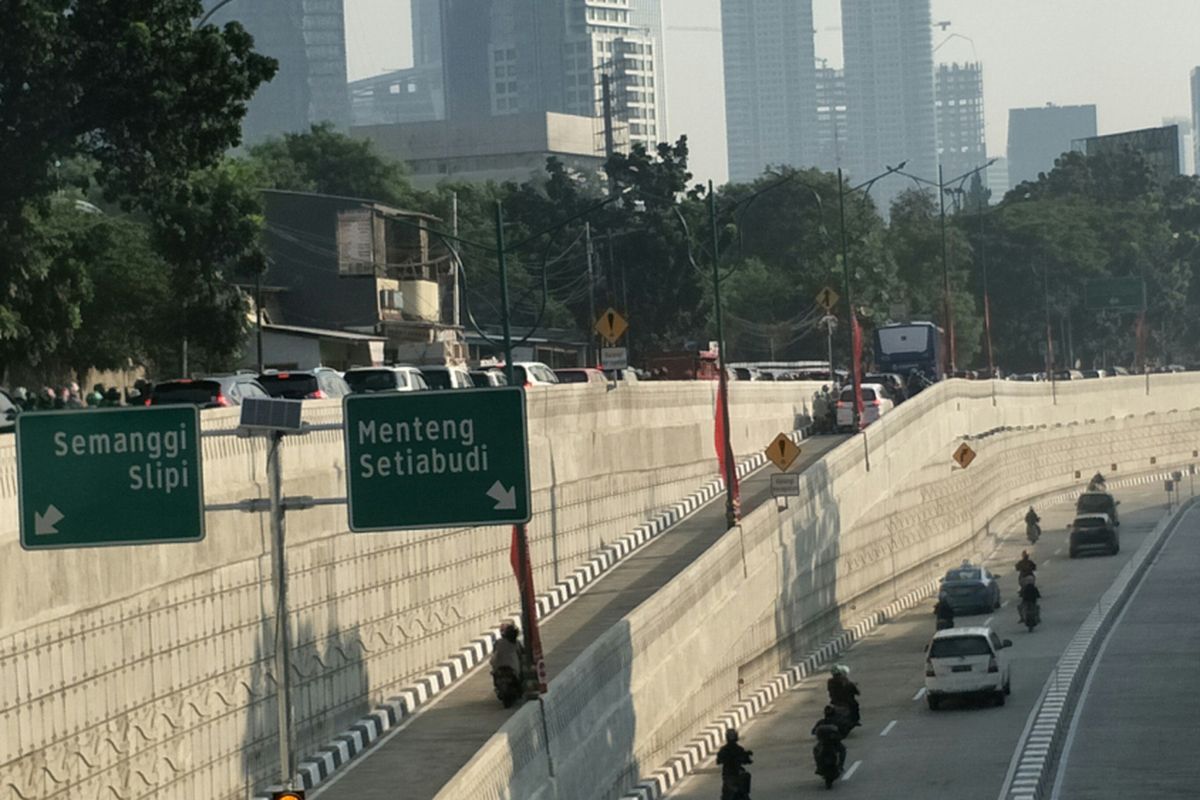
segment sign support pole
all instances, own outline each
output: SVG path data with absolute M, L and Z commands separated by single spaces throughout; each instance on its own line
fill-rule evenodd
M 527 579 L 532 574 L 525 523 L 518 523 L 513 526 L 517 549 L 517 577 L 521 608 L 524 644 L 522 652 L 522 671 L 524 675 L 524 684 L 527 697 L 538 697 L 539 676 L 535 672 L 533 659 L 534 639 L 532 627 L 534 610 L 530 604 L 530 593 L 527 586 Z M 508 385 L 515 385 L 515 374 L 513 364 L 511 327 L 510 320 L 502 204 L 497 200 L 495 207 L 496 248 L 500 282 L 500 293 L 502 324 L 505 356 L 505 372 Z
M 292 711 L 290 687 L 290 646 L 287 592 L 287 572 L 285 548 L 285 512 L 282 495 L 282 484 L 279 453 L 283 436 L 280 431 L 271 431 L 269 438 L 267 465 L 267 474 L 269 489 L 269 510 L 272 544 L 273 581 L 275 590 L 275 652 L 274 665 L 277 699 L 279 736 L 280 780 L 285 788 L 292 789 L 295 771 L 292 744 Z

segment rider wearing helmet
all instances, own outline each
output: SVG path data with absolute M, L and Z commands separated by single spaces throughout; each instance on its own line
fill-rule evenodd
M 827 683 L 827 690 L 831 704 L 843 706 L 850 710 L 855 725 L 861 724 L 857 697 L 860 693 L 856 684 L 848 678 L 848 671 L 843 665 L 834 665 L 831 670 L 831 676 Z
M 749 775 L 743 767 L 752 763 L 752 751 L 747 750 L 738 744 L 739 737 L 737 729 L 731 728 L 725 732 L 726 744 L 718 751 L 716 760 L 722 771 L 722 800 L 734 800 L 740 797 L 749 798 Z

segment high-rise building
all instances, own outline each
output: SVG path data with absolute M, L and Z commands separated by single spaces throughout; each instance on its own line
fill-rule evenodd
M 243 141 L 248 145 L 282 133 L 306 131 L 312 124 L 329 121 L 342 130 L 350 124 L 350 105 L 347 81 L 345 33 L 343 0 L 271 0 L 267 2 L 236 0 L 217 10 L 210 20 L 220 26 L 231 19 L 240 22 L 255 39 L 255 50 L 278 60 L 279 68 L 273 79 L 259 89 L 250 102 L 243 124 Z M 218 0 L 204 0 L 205 8 L 215 8 Z
M 823 65 L 816 70 L 816 154 L 814 164 L 824 170 L 832 171 L 843 165 L 848 125 L 848 114 L 844 71 Z
M 1072 148 L 1088 155 L 1109 154 L 1117 155 L 1135 151 L 1142 156 L 1158 182 L 1165 184 L 1182 173 L 1180 128 L 1177 124 L 1162 127 L 1136 130 L 1091 137 L 1073 142 Z
M 944 177 L 948 181 L 965 174 L 987 163 L 984 118 L 982 64 L 977 63 L 958 64 L 939 64 L 936 74 L 935 102 L 937 115 L 938 154 Z
M 1194 131 L 1191 116 L 1188 116 L 1180 116 L 1164 117 L 1161 126 L 1165 127 L 1173 125 L 1178 127 L 1180 152 L 1179 161 L 1183 175 L 1192 175 L 1196 174 L 1194 155 L 1195 142 Z
M 662 134 L 660 124 L 663 108 L 660 86 L 661 11 L 658 0 L 540 0 L 536 2 L 493 2 L 489 0 L 438 0 L 436 17 L 433 0 L 416 0 L 413 7 L 414 55 L 439 60 L 443 69 L 446 119 L 461 121 L 497 115 L 536 113 L 562 113 L 596 117 L 604 116 L 603 78 L 608 77 L 611 110 L 619 128 L 619 141 L 655 146 Z M 433 27 L 440 27 L 440 38 L 433 35 Z
M 1009 187 L 1015 187 L 1022 182 L 1036 180 L 1040 172 L 1049 172 L 1060 155 L 1071 150 L 1073 141 L 1096 137 L 1097 129 L 1096 105 L 1060 106 L 1049 104 L 1044 107 L 1010 109 L 1009 118 L 1007 154 L 1009 161 Z
M 1193 137 L 1193 171 L 1200 174 L 1200 67 L 1192 69 L 1190 82 L 1191 86 L 1191 113 Z
M 937 152 L 930 0 L 842 0 L 843 45 L 849 128 L 846 157 L 852 179 L 867 181 L 890 167 L 907 161 L 906 171 L 930 181 L 937 178 Z M 885 212 L 892 198 L 913 184 L 906 178 L 894 176 L 877 184 L 872 194 Z
M 812 0 L 721 0 L 729 177 L 733 181 L 745 182 L 760 176 L 768 165 L 809 166 L 817 160 L 817 109 Z

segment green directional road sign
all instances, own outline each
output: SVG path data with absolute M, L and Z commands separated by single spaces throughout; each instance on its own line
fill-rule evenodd
M 1119 278 L 1104 278 L 1085 281 L 1085 304 L 1088 309 L 1135 310 L 1143 308 L 1145 304 L 1144 283 L 1140 277 L 1123 277 Z
M 16 420 L 21 545 L 27 550 L 198 541 L 204 538 L 204 519 L 199 414 L 193 406 L 22 413 Z
M 349 524 L 352 531 L 369 531 L 519 523 L 530 520 L 531 510 L 524 390 L 519 387 L 348 395 L 343 401 Z

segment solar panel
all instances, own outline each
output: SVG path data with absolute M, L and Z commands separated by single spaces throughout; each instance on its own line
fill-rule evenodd
M 301 430 L 301 419 L 302 401 L 273 398 L 244 398 L 241 407 L 240 427 L 251 429 L 260 429 L 297 432 Z

